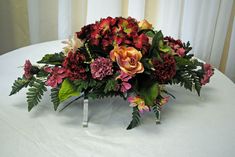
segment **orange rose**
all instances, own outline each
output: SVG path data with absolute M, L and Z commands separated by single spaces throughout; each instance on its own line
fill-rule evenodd
M 142 57 L 142 56 L 141 52 L 132 47 L 129 47 L 122 46 L 118 47 L 115 47 L 110 53 L 110 57 L 112 61 L 116 61 L 119 66 L 121 70 L 129 75 L 133 75 L 137 73 L 142 73 L 144 70 L 144 68 L 140 60 Z
M 151 24 L 146 20 L 145 19 L 141 21 L 138 23 L 138 25 L 141 30 L 146 29 L 151 29 L 152 28 L 152 24 Z

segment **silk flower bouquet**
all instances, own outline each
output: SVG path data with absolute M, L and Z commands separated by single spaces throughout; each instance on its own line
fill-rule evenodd
M 189 42 L 183 43 L 180 39 L 176 40 L 168 36 L 163 36 L 162 31 L 155 31 L 150 23 L 145 20 L 139 22 L 133 18 L 113 17 L 108 17 L 96 22 L 85 26 L 80 31 L 75 33 L 72 39 L 65 42 L 68 45 L 59 53 L 47 54 L 37 63 L 42 65 L 32 65 L 30 61 L 26 60 L 24 67 L 24 74 L 15 81 L 12 87 L 11 95 L 15 94 L 23 88 L 28 86 L 27 98 L 28 112 L 39 103 L 43 93 L 47 90 L 47 86 L 51 86 L 51 100 L 56 111 L 60 103 L 74 96 L 79 98 L 83 96 L 87 98 L 99 99 L 104 97 L 113 96 L 119 96 L 128 101 L 133 109 L 132 120 L 126 129 L 131 129 L 139 125 L 141 116 L 145 112 L 153 111 L 157 121 L 160 119 L 160 112 L 163 105 L 167 103 L 170 96 L 175 97 L 164 89 L 165 84 L 179 84 L 192 92 L 194 88 L 199 96 L 200 94 L 200 88 L 208 82 L 214 71 L 210 64 L 203 63 L 194 58 L 189 52 L 192 49 Z

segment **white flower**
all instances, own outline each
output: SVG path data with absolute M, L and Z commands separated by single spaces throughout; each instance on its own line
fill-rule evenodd
M 75 51 L 83 45 L 83 44 L 79 38 L 78 39 L 76 32 L 71 39 L 67 41 L 63 41 L 62 43 L 67 44 L 67 46 L 63 48 L 63 52 L 66 56 L 70 51 L 75 52 L 77 52 Z

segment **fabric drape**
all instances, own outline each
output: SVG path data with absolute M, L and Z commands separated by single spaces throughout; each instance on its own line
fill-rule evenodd
M 192 52 L 197 57 L 211 64 L 226 74 L 235 82 L 235 71 L 234 67 L 235 53 L 234 49 L 235 45 L 234 39 L 235 34 L 234 25 L 234 0 L 151 0 L 49 0 L 28 0 L 25 4 L 28 11 L 23 17 L 26 17 L 27 21 L 23 20 L 21 21 L 29 24 L 23 27 L 26 31 L 28 28 L 28 41 L 32 44 L 52 40 L 65 39 L 72 35 L 74 31 L 79 31 L 82 26 L 93 22 L 103 17 L 112 16 L 122 16 L 126 17 L 130 16 L 140 20 L 146 18 L 154 27 L 157 31 L 161 29 L 164 35 L 169 35 L 175 38 L 179 38 L 186 42 L 190 41 L 193 48 Z M 27 40 L 23 41 L 27 44 Z

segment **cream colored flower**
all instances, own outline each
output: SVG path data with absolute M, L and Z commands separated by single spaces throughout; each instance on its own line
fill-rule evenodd
M 71 39 L 67 41 L 63 41 L 62 43 L 67 44 L 67 46 L 63 48 L 63 51 L 66 56 L 70 51 L 75 52 L 77 52 L 75 51 L 83 45 L 83 44 L 79 38 L 78 39 L 76 32 Z

